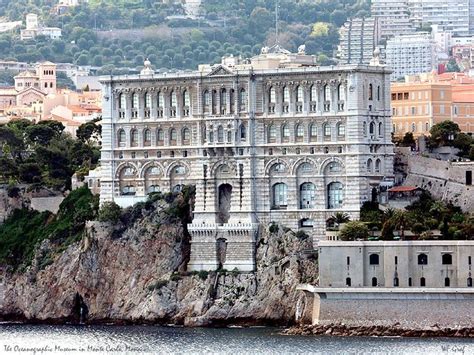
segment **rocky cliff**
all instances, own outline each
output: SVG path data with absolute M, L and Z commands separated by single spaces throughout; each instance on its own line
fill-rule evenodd
M 93 323 L 106 322 L 166 323 L 207 326 L 231 324 L 290 324 L 294 319 L 299 295 L 295 290 L 296 285 L 314 281 L 318 275 L 310 238 L 279 228 L 272 228 L 272 234 L 268 230 L 268 226 L 262 226 L 257 247 L 257 272 L 244 274 L 232 271 L 190 273 L 186 271 L 186 264 L 189 257 L 189 241 L 184 222 L 173 216 L 177 209 L 163 200 L 151 204 L 135 207 L 118 225 L 89 221 L 82 240 L 59 252 L 46 239 L 39 247 L 32 265 L 25 271 L 11 273 L 5 277 L 5 295 L 1 312 L 3 319 L 20 319 L 49 322 L 83 321 Z M 50 262 L 44 262 L 45 255 L 51 258 Z

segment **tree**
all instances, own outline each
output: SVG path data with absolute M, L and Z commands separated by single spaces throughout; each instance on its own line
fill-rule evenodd
M 450 59 L 446 67 L 446 72 L 460 72 L 461 70 L 459 66 L 455 60 L 456 59 Z
M 459 126 L 454 122 L 447 120 L 434 125 L 433 125 L 430 131 L 431 137 L 431 141 L 437 146 L 451 145 L 457 135 L 460 131 Z
M 348 214 L 343 212 L 337 212 L 329 218 L 329 221 L 334 224 L 338 226 L 342 224 L 346 223 L 350 221 L 350 218 Z
M 311 35 L 311 37 L 323 37 L 328 35 L 329 33 L 329 24 L 324 22 L 317 22 L 313 25 Z
M 99 221 L 104 222 L 109 222 L 116 223 L 119 221 L 121 214 L 121 209 L 119 205 L 118 205 L 114 202 L 108 201 L 103 204 L 99 211 L 98 217 Z
M 341 240 L 350 240 L 365 239 L 369 237 L 369 230 L 366 224 L 362 222 L 358 221 L 352 221 L 345 224 L 345 225 L 339 233 L 339 236 Z
M 463 133 L 459 133 L 456 137 L 453 142 L 453 146 L 457 148 L 461 151 L 460 154 L 464 156 L 468 155 L 472 144 L 474 144 L 474 140 L 467 134 Z
M 402 210 L 396 210 L 393 216 L 390 220 L 390 224 L 392 225 L 394 229 L 400 231 L 400 236 L 403 241 L 404 237 L 404 233 L 409 223 L 409 218 L 408 213 Z
M 412 132 L 406 132 L 401 142 L 401 145 L 405 147 L 411 147 L 416 145 L 416 143 Z
M 97 141 L 100 139 L 101 135 L 101 126 L 96 123 L 101 119 L 97 119 L 83 124 L 79 126 L 76 132 L 76 137 L 81 141 L 90 144 L 92 139 L 93 140 Z

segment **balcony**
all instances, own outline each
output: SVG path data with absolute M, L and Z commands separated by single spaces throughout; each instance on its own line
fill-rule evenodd
M 323 106 L 324 110 L 324 112 L 329 112 L 331 108 L 331 102 L 329 101 L 325 101 Z

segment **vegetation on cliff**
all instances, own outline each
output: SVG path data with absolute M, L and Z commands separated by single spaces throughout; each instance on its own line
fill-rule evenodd
M 203 0 L 200 19 L 185 19 L 183 6 L 177 2 L 137 1 L 90 1 L 61 14 L 53 10 L 54 2 L 43 0 L 30 1 L 26 0 L 9 1 L 1 0 L 0 16 L 5 16 L 11 20 L 23 20 L 27 13 L 37 13 L 44 25 L 61 27 L 63 38 L 54 40 L 41 36 L 31 41 L 19 41 L 19 29 L 13 33 L 5 33 L 0 36 L 0 58 L 31 62 L 46 60 L 102 67 L 101 73 L 110 73 L 118 68 L 142 66 L 145 56 L 158 68 L 194 69 L 201 63 L 219 62 L 221 57 L 226 54 L 241 55 L 245 58 L 257 54 L 263 45 L 275 43 L 275 0 L 243 0 L 231 1 Z M 302 1 L 280 0 L 280 44 L 295 52 L 299 45 L 305 44 L 308 53 L 316 55 L 321 64 L 330 64 L 333 52 L 338 42 L 338 28 L 349 16 L 368 16 L 370 2 L 365 0 L 321 1 Z
M 56 247 L 57 251 L 63 250 L 72 243 L 80 239 L 84 231 L 85 224 L 87 220 L 92 220 L 96 217 L 98 208 L 98 196 L 93 196 L 87 186 L 84 186 L 71 192 L 64 200 L 61 204 L 57 215 L 47 212 L 40 212 L 24 208 L 15 210 L 11 216 L 4 221 L 0 226 L 0 264 L 6 264 L 15 268 L 28 266 L 31 262 L 36 250 L 42 242 L 47 239 Z

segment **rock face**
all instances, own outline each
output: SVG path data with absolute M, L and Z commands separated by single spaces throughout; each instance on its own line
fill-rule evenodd
M 176 218 L 170 217 L 170 207 L 161 199 L 149 210 L 140 210 L 140 217 L 131 219 L 126 226 L 95 222 L 89 223 L 82 241 L 72 245 L 61 253 L 55 255 L 53 262 L 40 271 L 41 258 L 50 247 L 48 240 L 42 244 L 31 267 L 22 273 L 18 272 L 5 277 L 5 297 L 0 312 L 0 318 L 50 322 L 83 321 L 92 323 L 105 322 L 168 323 L 201 326 L 233 324 L 291 324 L 295 317 L 298 294 L 294 288 L 300 283 L 312 283 L 317 277 L 316 261 L 313 256 L 311 238 L 298 237 L 291 231 L 284 232 L 280 227 L 278 232 L 271 233 L 263 227 L 258 241 L 257 256 L 258 271 L 244 275 L 234 271 L 186 273 L 186 264 L 189 257 L 189 242 L 184 225 Z

